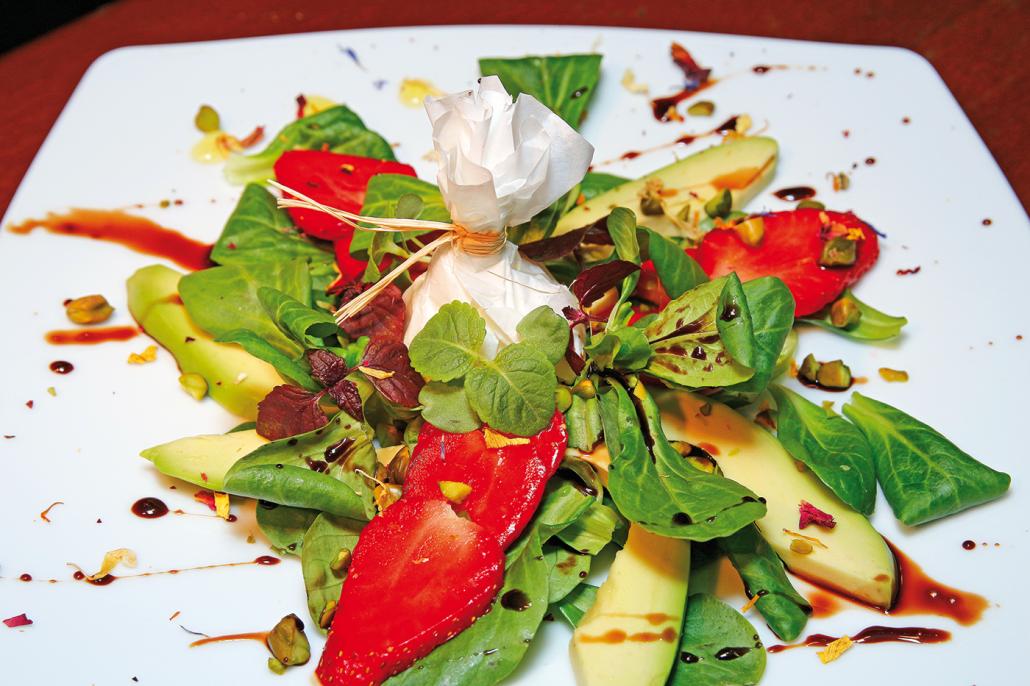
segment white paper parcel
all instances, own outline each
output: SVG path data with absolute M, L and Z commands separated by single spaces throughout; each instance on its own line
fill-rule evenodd
M 533 97 L 522 93 L 514 103 L 496 76 L 482 77 L 477 91 L 467 91 L 426 101 L 426 109 L 432 124 L 434 144 L 440 162 L 436 179 L 453 222 L 473 232 L 499 232 L 529 220 L 578 183 L 586 173 L 594 148 L 563 120 Z M 541 266 L 520 256 L 516 245 L 507 242 L 497 254 L 482 256 L 465 253 L 456 243 L 437 249 L 427 270 L 404 294 L 408 316 L 404 343 L 409 343 L 442 306 L 456 299 L 474 305 L 486 321 L 487 334 L 483 352 L 492 356 L 498 348 L 517 341 L 516 324 L 533 309 L 546 304 L 561 314 L 562 307 L 577 305 L 574 296 Z

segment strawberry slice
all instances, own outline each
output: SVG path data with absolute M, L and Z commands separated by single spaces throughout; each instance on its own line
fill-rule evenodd
M 275 163 L 274 170 L 277 181 L 300 192 L 309 197 L 328 206 L 353 212 L 359 212 L 363 204 L 367 185 L 372 176 L 383 173 L 416 176 L 412 166 L 396 162 L 323 151 L 305 150 L 296 150 L 283 153 Z M 289 212 L 292 219 L 305 233 L 320 239 L 336 241 L 343 240 L 348 247 L 354 229 L 332 216 L 316 211 L 290 207 Z
M 556 412 L 549 427 L 519 446 L 515 444 L 488 449 L 483 429 L 465 433 L 448 433 L 428 423 L 423 426 L 405 478 L 404 497 L 440 498 L 440 481 L 453 481 L 468 484 L 472 489 L 459 507 L 475 522 L 495 536 L 503 550 L 521 533 L 533 515 L 543 495 L 546 483 L 557 470 L 563 458 L 568 439 L 563 414 Z M 519 443 L 528 439 L 509 436 Z M 497 432 L 494 437 L 507 437 Z
M 746 245 L 732 228 L 711 230 L 698 247 L 689 251 L 708 275 L 714 278 L 734 272 L 744 281 L 766 276 L 776 276 L 783 280 L 790 290 L 796 302 L 795 316 L 800 317 L 816 312 L 833 301 L 849 286 L 873 266 L 878 256 L 878 239 L 872 228 L 853 214 L 807 209 L 764 214 L 764 236 L 757 247 Z M 822 267 L 819 262 L 823 247 L 823 227 L 828 223 L 861 230 L 864 239 L 857 241 L 857 260 L 851 267 Z
M 486 611 L 503 582 L 504 557 L 495 537 L 479 525 L 455 514 L 448 501 L 405 496 L 371 521 L 362 532 L 355 549 L 322 657 L 316 673 L 323 686 L 375 686 L 406 668 L 467 627 Z

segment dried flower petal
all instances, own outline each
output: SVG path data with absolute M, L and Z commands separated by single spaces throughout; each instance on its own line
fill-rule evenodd
M 845 652 L 855 644 L 849 636 L 845 635 L 828 644 L 825 649 L 817 653 L 822 663 L 827 664 L 839 658 Z
M 881 377 L 886 381 L 891 383 L 898 382 L 907 382 L 909 379 L 909 375 L 906 371 L 900 370 L 896 370 L 889 368 L 883 367 L 878 370 Z
M 812 524 L 826 528 L 834 528 L 836 524 L 833 516 L 823 511 L 806 501 L 801 501 L 799 508 L 799 529 L 805 529 L 808 525 Z
M 131 549 L 124 548 L 109 551 L 105 554 L 100 568 L 95 574 L 87 576 L 85 580 L 92 581 L 105 577 L 120 564 L 134 569 L 137 565 L 137 559 L 136 555 Z
M 14 628 L 31 625 L 33 621 L 27 617 L 25 613 L 5 619 L 2 621 L 8 628 Z
M 141 353 L 131 353 L 128 358 L 127 362 L 130 364 L 144 364 L 156 360 L 157 354 L 157 347 L 154 345 L 150 345 Z
M 229 520 L 230 514 L 230 499 L 227 493 L 219 492 L 215 492 L 213 497 L 214 501 L 216 515 L 222 519 Z
M 483 431 L 486 447 L 492 449 L 502 448 L 510 446 L 523 445 L 528 445 L 530 442 L 528 438 L 522 437 L 512 437 L 495 431 L 488 427 L 484 427 Z

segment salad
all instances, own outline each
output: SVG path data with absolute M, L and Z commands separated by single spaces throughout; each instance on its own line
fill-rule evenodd
M 752 213 L 745 207 L 774 177 L 779 146 L 738 119 L 716 129 L 719 143 L 635 180 L 589 171 L 592 148 L 577 132 L 601 76 L 599 54 L 480 60 L 481 82 L 473 91 L 426 99 L 440 168 L 435 185 L 395 158 L 390 144 L 346 105 L 308 102 L 260 153 L 244 154 L 251 141 L 226 144 L 209 108 L 198 113 L 197 125 L 230 152 L 224 172 L 244 190 L 204 268 L 185 274 L 159 264 L 141 269 L 127 280 L 129 309 L 146 332 L 175 357 L 185 392 L 211 398 L 246 421 L 228 434 L 187 437 L 142 451 L 160 472 L 211 491 L 214 509 L 227 514 L 229 496 L 257 499 L 257 523 L 278 551 L 299 556 L 311 621 L 289 615 L 266 637 L 273 672 L 307 663 L 311 656 L 305 630 L 328 633 L 315 673 L 323 685 L 496 684 L 515 671 L 545 618 L 571 625 L 570 657 L 580 685 L 756 684 L 768 655 L 751 622 L 762 621 L 785 643 L 799 639 L 813 609 L 786 571 L 876 608 L 891 609 L 902 585 L 895 551 L 869 523 L 879 485 L 898 520 L 914 528 L 998 498 L 1011 482 L 903 410 L 854 391 L 840 411 L 811 402 L 782 383 L 788 376 L 813 387 L 846 392 L 856 381 L 844 360 L 795 359 L 798 328 L 817 326 L 860 343 L 895 338 L 907 322 L 859 300 L 849 289 L 876 263 L 881 235 L 861 217 L 804 198 L 793 211 Z M 714 595 L 713 573 L 723 557 L 738 571 L 751 602 L 739 611 Z M 687 97 L 661 99 L 661 117 L 680 117 L 678 103 L 704 87 L 709 75 L 678 45 L 672 57 L 684 70 Z M 616 550 L 607 580 L 598 587 L 583 581 L 603 551 Z M 860 638 L 826 640 L 823 661 L 834 660 Z

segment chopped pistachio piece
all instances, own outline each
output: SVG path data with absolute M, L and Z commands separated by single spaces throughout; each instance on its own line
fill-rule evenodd
M 857 258 L 857 242 L 845 236 L 839 236 L 829 240 L 824 243 L 822 253 L 819 260 L 819 264 L 828 267 L 847 267 L 853 265 Z
M 331 570 L 336 576 L 341 576 L 347 572 L 352 558 L 352 553 L 350 549 L 346 548 L 341 548 L 333 562 L 329 565 Z
M 594 398 L 596 395 L 596 388 L 590 379 L 583 379 L 573 388 L 573 392 L 579 397 L 586 399 Z
M 459 504 L 463 503 L 470 493 L 472 489 L 470 485 L 462 482 L 450 481 L 440 481 L 438 484 L 441 492 L 447 500 L 455 504 Z
M 689 106 L 687 110 L 687 114 L 693 116 L 711 116 L 715 110 L 715 104 L 711 101 L 703 100 L 694 103 Z
M 336 600 L 328 600 L 326 603 L 322 611 L 319 616 L 318 622 L 320 627 L 324 629 L 328 629 L 332 622 L 338 604 Z
M 732 208 L 732 193 L 727 189 L 723 189 L 706 203 L 705 202 L 704 208 L 707 215 L 712 218 L 725 218 L 730 212 Z
M 208 392 L 208 385 L 203 376 L 195 373 L 187 373 L 179 376 L 178 380 L 183 390 L 196 400 L 202 400 Z
M 568 410 L 572 403 L 573 398 L 571 390 L 566 386 L 558 384 L 555 393 L 557 411 L 564 412 Z
M 73 299 L 65 305 L 67 318 L 77 324 L 94 324 L 103 322 L 110 318 L 113 312 L 113 308 L 103 295 L 94 294 Z
M 754 247 L 758 246 L 761 242 L 764 236 L 764 221 L 762 217 L 752 217 L 734 225 L 734 229 L 745 244 Z
M 661 193 L 663 185 L 661 181 L 655 180 L 649 180 L 640 194 L 640 209 L 643 214 L 649 216 L 661 216 L 665 214 L 664 206 L 661 197 Z
M 284 674 L 286 670 L 286 666 L 274 657 L 269 657 L 267 663 L 269 670 L 276 674 Z
M 825 210 L 825 205 L 821 202 L 816 200 L 808 199 L 803 199 L 796 205 L 796 209 L 810 209 Z
M 310 658 L 310 646 L 304 631 L 303 622 L 294 614 L 290 614 L 279 621 L 269 634 L 267 640 L 268 646 L 275 659 L 283 665 L 288 666 L 306 664 Z
M 197 129 L 204 133 L 214 132 L 220 130 L 220 118 L 217 112 L 211 107 L 205 104 L 200 106 L 194 118 L 194 123 Z
M 836 327 L 843 329 L 852 327 L 858 324 L 861 318 L 861 311 L 858 305 L 854 299 L 848 296 L 844 296 L 836 301 L 831 305 L 830 316 L 831 323 Z
M 798 371 L 797 376 L 801 379 L 810 383 L 817 383 L 818 372 L 821 366 L 813 354 L 809 354 L 804 359 Z
M 817 376 L 817 383 L 821 386 L 828 388 L 842 389 L 846 389 L 850 387 L 852 383 L 852 377 L 850 369 L 840 359 L 828 362 L 822 363 L 819 368 Z

